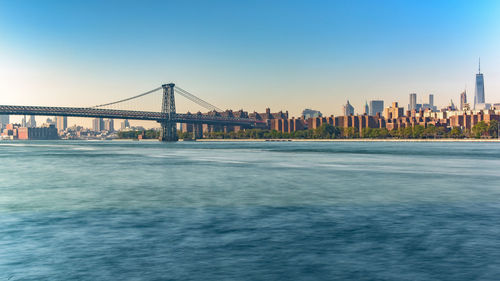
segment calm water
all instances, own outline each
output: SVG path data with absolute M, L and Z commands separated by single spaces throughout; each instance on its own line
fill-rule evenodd
M 182 142 L 171 144 L 136 142 L 105 142 L 41 141 L 37 142 L 0 142 L 0 280 L 292 280 L 499 280 L 500 269 L 500 143 L 360 143 L 356 142 L 306 143 L 208 143 Z

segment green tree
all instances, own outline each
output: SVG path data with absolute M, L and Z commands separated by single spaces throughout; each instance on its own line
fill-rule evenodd
M 435 138 L 437 134 L 437 130 L 435 126 L 433 124 L 429 124 L 425 129 L 423 133 L 423 137 L 426 138 Z
M 359 137 L 358 129 L 354 127 L 346 127 L 345 129 L 344 127 L 343 134 L 344 138 L 350 138 L 348 139 Z
M 412 137 L 417 139 L 424 138 L 424 135 L 425 127 L 421 125 L 415 125 L 412 129 Z
M 322 125 L 314 130 L 314 136 L 315 138 L 324 139 L 328 139 L 332 138 L 332 134 L 334 138 L 335 136 L 335 127 L 329 124 L 322 124 Z
M 464 136 L 464 135 L 462 131 L 459 127 L 453 127 L 448 134 L 449 137 L 452 138 L 463 138 Z
M 499 122 L 496 120 L 492 120 L 489 122 L 488 129 L 488 133 L 491 137 L 496 138 L 498 138 Z
M 488 133 L 488 125 L 483 121 L 481 121 L 472 127 L 472 132 L 475 138 L 480 138 L 486 136 Z

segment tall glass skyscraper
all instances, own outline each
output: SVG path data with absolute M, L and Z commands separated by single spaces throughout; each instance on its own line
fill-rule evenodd
M 0 115 L 0 129 L 6 128 L 5 127 L 8 123 L 9 125 L 9 115 Z
M 476 73 L 475 95 L 474 100 L 474 109 L 475 109 L 477 104 L 483 104 L 486 102 L 485 101 L 484 80 L 483 75 L 480 71 L 480 60 L 479 63 L 479 71 L 477 75 Z
M 416 110 L 417 108 L 417 94 L 415 93 L 411 93 L 409 97 L 408 111 L 409 110 Z
M 369 106 L 370 114 L 368 115 L 374 116 L 378 113 L 382 114 L 382 113 L 384 109 L 384 101 L 382 100 L 371 100 L 369 104 Z

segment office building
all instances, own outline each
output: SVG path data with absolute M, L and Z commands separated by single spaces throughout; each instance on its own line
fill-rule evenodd
M 105 130 L 109 132 L 114 132 L 114 120 L 112 119 L 108 119 L 104 120 L 104 130 Z
M 10 120 L 9 119 L 9 115 L 0 115 L 0 129 L 4 129 L 5 128 L 8 123 L 9 125 Z
M 103 118 L 94 118 L 92 123 L 93 125 L 92 127 L 94 132 L 100 132 L 104 130 L 104 122 Z
M 463 111 L 465 107 L 465 105 L 467 102 L 467 97 L 465 89 L 460 95 L 460 110 Z
M 409 111 L 413 110 L 417 110 L 417 94 L 415 93 L 411 93 L 409 96 L 409 100 L 408 109 Z
M 349 100 L 347 100 L 347 104 L 343 106 L 343 112 L 344 116 L 354 115 L 354 108 L 349 102 Z
M 25 127 L 23 128 L 27 127 L 27 123 L 26 114 L 21 120 L 21 127 Z
M 67 128 L 67 116 L 56 116 L 55 119 L 56 127 L 58 131 L 65 131 Z
M 306 119 L 318 117 L 322 117 L 322 113 L 320 111 L 309 109 L 304 109 L 302 113 L 303 118 Z
M 386 120 L 393 119 L 397 119 L 404 116 L 404 108 L 398 106 L 398 102 L 393 102 L 391 107 L 385 108 L 384 111 L 383 115 Z
M 30 128 L 34 128 L 36 127 L 36 123 L 35 116 L 31 115 L 28 121 L 27 122 L 26 127 Z
M 477 105 L 481 104 L 485 104 L 485 96 L 484 83 L 484 79 L 483 75 L 480 71 L 480 60 L 479 63 L 479 67 L 478 74 L 476 74 L 475 92 L 474 103 L 474 109 L 476 109 Z
M 378 113 L 382 114 L 382 113 L 384 109 L 384 101 L 382 100 L 371 100 L 369 104 L 370 113 L 369 114 L 370 116 L 374 116 Z
M 126 130 L 124 129 L 130 128 L 130 124 L 128 120 L 126 119 L 122 121 L 121 124 L 121 130 Z
M 364 114 L 369 115 L 369 111 L 370 111 L 368 103 L 365 101 L 364 112 Z

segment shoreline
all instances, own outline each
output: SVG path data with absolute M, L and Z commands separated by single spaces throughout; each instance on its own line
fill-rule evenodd
M 500 139 L 197 139 L 196 142 L 494 142 L 492 143 L 500 142 Z
M 480 142 L 499 143 L 500 139 L 205 139 L 187 140 L 179 139 L 178 142 Z M 127 141 L 134 142 L 159 142 L 159 139 L 144 139 L 140 140 L 136 139 L 121 139 L 99 140 L 90 139 L 86 140 L 84 139 L 78 140 L 70 139 L 72 140 L 60 139 L 58 140 L 52 140 L 52 141 L 88 141 L 92 142 L 105 141 L 112 141 L 123 142 Z M 29 140 L 4 140 L 0 139 L 0 143 L 1 142 L 31 141 Z M 51 141 L 51 140 L 41 140 L 42 141 Z

